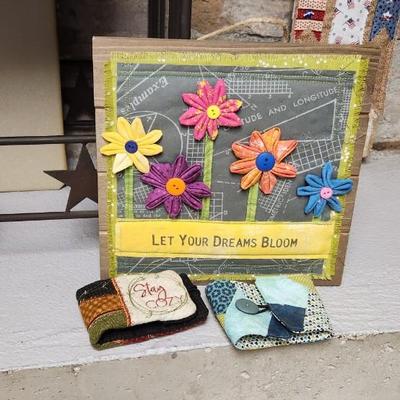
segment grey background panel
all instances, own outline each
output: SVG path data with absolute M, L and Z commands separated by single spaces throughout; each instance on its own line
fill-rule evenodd
M 118 273 L 130 273 L 139 271 L 148 272 L 155 272 L 164 270 L 167 267 L 180 273 L 199 274 L 233 274 L 237 273 L 254 274 L 295 273 L 305 273 L 322 274 L 323 260 L 308 260 L 274 259 L 266 260 L 264 259 L 247 261 L 233 258 L 224 260 L 212 259 L 172 258 L 159 258 L 151 257 L 145 258 L 123 257 L 117 257 Z
M 229 166 L 236 159 L 231 150 L 232 143 L 238 140 L 246 144 L 251 132 L 279 126 L 282 132 L 282 139 L 298 139 L 298 148 L 284 160 L 296 166 L 299 175 L 294 179 L 279 179 L 271 196 L 259 192 L 256 215 L 256 221 L 308 221 L 313 218 L 304 214 L 305 199 L 296 196 L 296 188 L 304 184 L 304 176 L 308 173 L 319 174 L 323 164 L 330 160 L 337 169 L 340 161 L 353 82 L 353 73 L 340 71 L 323 71 L 300 69 L 272 69 L 232 67 L 153 65 L 130 64 L 120 63 L 117 68 L 117 113 L 130 121 L 137 117 L 142 118 L 145 130 L 160 129 L 164 132 L 160 143 L 164 149 L 162 154 L 150 158 L 151 162 L 172 162 L 180 154 L 186 155 L 189 163 L 204 163 L 204 142 L 196 142 L 193 137 L 193 128 L 179 125 L 179 118 L 188 108 L 180 96 L 185 92 L 195 92 L 198 81 L 206 78 L 213 86 L 219 77 L 226 82 L 228 98 L 238 98 L 244 102 L 238 114 L 243 120 L 243 126 L 236 128 L 219 128 L 219 135 L 214 144 L 212 175 L 212 195 L 210 203 L 210 220 L 228 221 L 245 220 L 248 192 L 240 189 L 240 176 L 229 173 Z M 251 260 L 251 268 L 246 260 L 203 260 L 184 258 L 175 261 L 153 258 L 139 259 L 119 257 L 117 263 L 119 271 L 124 272 L 131 269 L 164 268 L 166 261 L 169 268 L 174 266 L 181 271 L 186 268 L 186 272 L 196 269 L 205 273 L 224 270 L 231 272 L 251 272 L 252 268 L 264 273 L 293 270 L 299 272 L 312 268 L 321 270 L 323 261 L 275 260 Z M 168 218 L 164 209 L 149 210 L 145 209 L 145 199 L 152 188 L 140 182 L 139 173 L 134 172 L 134 216 L 141 219 L 152 218 Z M 118 179 L 118 216 L 123 217 L 125 208 L 124 177 L 123 172 Z M 184 206 L 180 219 L 198 219 L 201 214 Z M 323 218 L 330 218 L 328 209 Z

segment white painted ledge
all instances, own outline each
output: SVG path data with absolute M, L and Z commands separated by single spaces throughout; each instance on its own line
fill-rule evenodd
M 86 363 L 103 360 L 129 358 L 196 348 L 210 348 L 230 345 L 221 329 L 211 314 L 206 324 L 186 332 L 142 343 L 98 352 L 90 347 L 75 298 L 75 291 L 82 286 L 99 278 L 97 220 L 59 221 L 0 223 L 0 266 L 2 273 L 0 284 L 0 370 L 54 366 Z M 322 287 L 320 291 L 337 335 L 352 335 L 400 331 L 400 211 L 400 153 L 374 153 L 368 162 L 363 164 L 342 287 Z M 9 212 L 61 210 L 65 204 L 66 190 L 55 192 L 0 193 L 0 212 Z M 94 207 L 89 200 L 81 208 Z

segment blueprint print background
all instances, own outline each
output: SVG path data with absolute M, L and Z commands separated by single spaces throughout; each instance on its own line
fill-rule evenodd
M 217 78 L 225 79 L 229 98 L 240 98 L 244 103 L 238 114 L 245 122 L 241 128 L 220 129 L 214 147 L 210 220 L 245 220 L 248 192 L 240 189 L 240 176 L 229 173 L 229 165 L 236 160 L 230 149 L 233 142 L 239 140 L 245 143 L 253 130 L 265 130 L 274 126 L 280 126 L 283 139 L 295 139 L 299 141 L 297 149 L 285 160 L 297 166 L 298 175 L 295 180 L 279 180 L 273 193 L 268 196 L 259 193 L 256 219 L 262 221 L 308 221 L 313 217 L 304 215 L 305 199 L 296 197 L 296 188 L 304 183 L 304 174 L 309 173 L 319 174 L 323 164 L 329 160 L 338 168 L 343 143 L 353 82 L 353 73 L 340 71 L 321 71 L 302 69 L 269 69 L 233 67 L 187 66 L 117 64 L 117 114 L 131 120 L 136 117 L 141 117 L 146 131 L 160 128 L 163 132 L 161 143 L 164 149 L 162 154 L 152 158 L 150 162 L 172 162 L 178 154 L 184 154 L 190 163 L 203 163 L 204 142 L 194 142 L 192 128 L 180 126 L 178 118 L 187 108 L 180 97 L 183 92 L 195 92 L 198 81 L 205 79 L 214 85 Z M 151 271 L 173 268 L 180 272 L 197 273 L 251 273 L 306 272 L 321 273 L 323 260 L 253 260 L 249 261 L 231 259 L 141 258 L 117 257 L 118 272 Z M 139 174 L 134 172 L 134 218 L 168 218 L 162 207 L 152 211 L 145 209 L 145 199 L 151 188 L 140 183 Z M 125 210 L 124 172 L 118 174 L 118 216 L 123 219 Z M 184 207 L 180 219 L 199 219 L 199 213 Z

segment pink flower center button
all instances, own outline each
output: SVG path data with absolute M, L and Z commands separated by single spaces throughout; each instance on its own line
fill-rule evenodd
M 326 200 L 332 197 L 333 193 L 333 190 L 329 187 L 323 187 L 322 189 L 321 187 L 320 194 L 321 198 L 325 199 Z
M 167 181 L 166 186 L 166 190 L 170 195 L 175 196 L 179 196 L 185 192 L 186 186 L 185 182 L 182 179 L 178 178 L 172 178 Z
M 207 108 L 207 116 L 211 119 L 215 120 L 216 119 L 221 115 L 221 111 L 219 107 L 216 105 L 212 105 Z

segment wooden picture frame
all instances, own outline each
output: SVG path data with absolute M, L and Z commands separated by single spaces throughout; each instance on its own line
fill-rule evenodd
M 111 60 L 140 60 L 141 56 L 146 64 L 146 55 L 162 53 L 166 55 L 174 53 L 176 57 L 190 57 L 195 54 L 215 54 L 215 56 L 243 58 L 256 55 L 265 56 L 293 57 L 297 59 L 298 55 L 309 55 L 315 58 L 328 59 L 334 55 L 345 57 L 355 57 L 369 66 L 364 68 L 365 86 L 361 104 L 357 106 L 359 110 L 359 118 L 355 117 L 353 126 L 354 132 L 351 147 L 353 155 L 348 175 L 353 181 L 353 190 L 343 198 L 344 204 L 344 210 L 335 238 L 335 256 L 329 274 L 322 275 L 317 274 L 316 283 L 320 285 L 339 285 L 341 282 L 357 187 L 360 167 L 365 139 L 374 81 L 380 55 L 379 49 L 372 47 L 330 46 L 313 46 L 288 44 L 280 45 L 263 44 L 259 43 L 203 42 L 184 40 L 170 40 L 96 37 L 93 40 L 94 81 L 94 93 L 96 113 L 97 155 L 97 163 L 99 187 L 99 226 L 100 248 L 100 262 L 101 278 L 109 277 L 113 248 L 111 240 L 109 199 L 107 195 L 109 191 L 110 158 L 102 155 L 98 149 L 108 143 L 100 136 L 107 128 L 110 118 L 107 112 L 105 93 L 110 95 L 110 88 L 109 83 L 105 82 L 105 65 L 107 69 Z M 252 273 L 235 275 L 231 273 L 217 275 L 221 277 L 233 277 L 237 279 L 251 279 L 255 277 Z M 195 275 L 191 277 L 198 281 L 207 281 L 214 278 L 216 274 Z M 111 275 L 121 272 L 113 267 L 111 271 Z

